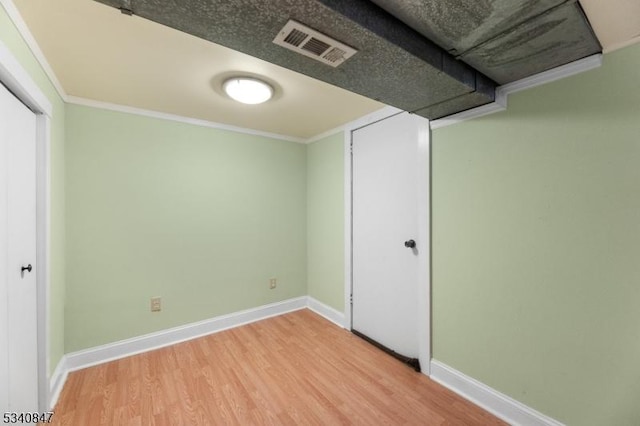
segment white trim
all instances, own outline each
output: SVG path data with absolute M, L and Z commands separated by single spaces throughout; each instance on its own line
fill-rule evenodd
M 632 45 L 640 42 L 640 35 L 637 36 L 632 38 L 628 40 L 620 41 L 622 42 L 615 43 L 609 46 L 604 49 L 604 53 L 610 53 L 614 51 L 628 47 Z
M 206 120 L 198 119 L 172 114 L 155 111 L 134 107 L 93 100 L 74 96 L 67 96 L 67 103 L 72 104 L 96 108 L 159 119 L 178 122 L 192 125 L 229 131 L 246 134 L 259 136 L 298 143 L 305 143 L 305 139 L 291 136 L 272 133 L 219 123 Z
M 431 270 L 430 199 L 431 188 L 430 181 L 431 176 L 430 147 L 430 127 L 429 120 L 414 115 L 418 126 L 418 149 L 417 158 L 418 180 L 417 184 L 418 198 L 417 202 L 418 218 L 417 244 L 418 258 L 418 306 L 417 315 L 418 349 L 421 372 L 426 375 L 430 375 L 431 345 L 431 317 L 430 313 L 431 301 Z
M 25 42 L 40 65 L 54 87 L 62 99 L 66 101 L 67 95 L 57 77 L 39 46 L 17 8 L 12 0 L 0 0 L 0 3 L 15 26 Z
M 496 101 L 479 107 L 474 108 L 442 118 L 431 121 L 431 129 L 437 129 L 460 123 L 472 119 L 477 118 L 506 110 L 506 102 L 503 104 L 498 101 L 498 93 L 496 90 Z
M 53 410 L 59 398 L 61 392 L 68 377 L 69 371 L 67 364 L 67 358 L 65 354 L 60 360 L 56 368 L 52 374 L 49 380 L 49 406 L 48 410 Z
M 38 337 L 39 377 L 39 399 L 41 408 L 49 405 L 50 397 L 48 392 L 47 379 L 50 369 L 51 341 L 50 319 L 51 253 L 51 160 L 51 119 L 46 115 L 39 113 L 36 117 L 36 231 L 37 238 L 36 250 L 36 261 L 38 268 L 36 276 L 37 282 Z
M 388 106 L 353 122 L 331 129 L 309 138 L 303 138 L 266 132 L 177 115 L 99 101 L 68 95 L 65 91 L 29 29 L 12 0 L 0 0 L 3 7 L 62 99 L 68 103 L 104 109 L 207 127 L 307 144 L 312 143 L 341 131 L 355 130 L 353 125 L 366 117 L 374 122 L 391 115 L 389 111 L 402 112 L 398 109 Z M 519 91 L 524 90 L 599 67 L 602 63 L 602 54 L 597 54 L 497 88 L 495 101 L 485 105 L 435 120 L 431 120 L 431 128 L 436 129 L 505 110 L 507 106 L 507 95 Z M 610 47 L 607 52 L 619 49 L 640 41 L 636 38 Z M 377 116 L 381 118 L 376 119 L 368 118 Z M 370 123 L 363 122 L 359 127 Z
M 137 115 L 189 124 L 199 126 L 218 129 L 294 142 L 298 143 L 309 144 L 344 130 L 352 123 L 331 129 L 309 138 L 303 138 L 266 132 L 199 119 L 123 105 L 105 102 L 74 96 L 67 94 L 56 75 L 12 0 L 0 0 L 0 2 L 25 42 L 64 102 L 71 104 L 86 106 Z M 374 116 L 381 113 L 384 119 L 385 114 L 390 115 L 388 111 L 402 111 L 392 107 L 385 107 L 365 117 Z
M 385 106 L 385 107 L 359 118 L 344 125 L 345 132 L 351 132 L 365 126 L 373 123 L 390 117 L 398 114 L 404 112 L 403 110 L 390 106 Z
M 474 379 L 436 360 L 431 360 L 431 379 L 443 385 L 463 397 L 488 411 L 510 424 L 516 426 L 564 426 L 563 424 L 513 399 Z
M 304 143 L 307 144 L 311 144 L 325 138 L 336 134 L 345 130 L 345 125 L 341 125 L 339 126 L 334 128 L 323 132 L 312 137 L 307 139 Z
M 46 410 L 49 404 L 49 395 L 48 376 L 50 348 L 49 320 L 50 266 L 51 199 L 50 158 L 51 131 L 50 122 L 53 110 L 51 103 L 30 76 L 4 44 L 0 41 L 0 81 L 36 114 L 36 265 L 38 265 L 36 273 L 37 323 L 38 400 L 40 410 Z
M 45 73 L 64 102 L 69 103 L 137 115 L 178 122 L 204 127 L 226 130 L 246 134 L 299 143 L 307 143 L 308 139 L 286 135 L 272 133 L 199 119 L 128 106 L 104 102 L 68 95 L 64 89 L 21 15 L 19 11 L 12 0 L 0 0 L 2 6 Z
M 342 328 L 344 327 L 345 321 L 345 317 L 344 313 L 337 310 L 329 306 L 310 296 L 307 296 L 307 307 L 312 311 L 323 317 L 333 323 Z
M 286 313 L 306 308 L 307 304 L 307 296 L 300 297 L 216 317 L 206 320 L 164 330 L 79 351 L 66 354 L 66 363 L 68 371 L 73 371 L 160 348 L 207 335 Z
M 352 197 L 351 189 L 352 185 L 352 161 L 351 152 L 352 130 L 348 125 L 344 130 L 343 157 L 344 155 L 344 258 L 344 328 L 351 331 L 352 325 L 352 312 L 351 305 L 352 283 Z
M 49 408 L 43 411 L 53 410 L 70 372 L 141 353 L 234 328 L 272 317 L 307 308 L 342 328 L 344 314 L 309 296 L 295 298 L 229 314 L 216 317 L 206 320 L 164 330 L 67 354 L 62 357 L 49 380 Z
M 602 54 L 596 54 L 547 71 L 501 86 L 497 89 L 507 95 L 539 86 L 594 69 L 602 66 Z
M 532 88 L 568 77 L 600 67 L 602 64 L 602 54 L 596 54 L 550 70 L 510 83 L 500 86 L 496 90 L 496 98 L 494 102 L 475 108 L 435 120 L 431 121 L 431 129 L 436 129 L 459 123 L 467 120 L 483 116 L 497 112 L 504 111 L 507 107 L 507 99 L 508 95 Z
M 26 70 L 22 66 L 2 41 L 0 41 L 0 80 L 24 103 L 33 110 L 51 117 L 53 110 L 52 104 L 42 92 Z

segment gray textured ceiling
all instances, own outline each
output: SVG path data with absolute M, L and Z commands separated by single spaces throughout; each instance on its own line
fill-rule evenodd
M 494 100 L 496 82 L 502 84 L 558 66 L 600 51 L 600 46 L 579 6 L 575 1 L 543 0 L 533 2 L 525 0 L 410 0 L 401 2 L 390 0 L 155 0 L 95 0 L 108 5 L 129 10 L 134 14 L 276 64 L 396 107 L 433 119 L 438 118 L 488 103 Z M 271 42 L 289 19 L 293 19 L 357 49 L 358 53 L 336 69 L 276 45 Z

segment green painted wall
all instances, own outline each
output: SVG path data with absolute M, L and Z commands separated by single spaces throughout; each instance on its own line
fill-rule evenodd
M 306 294 L 306 145 L 68 104 L 66 117 L 67 139 L 67 256 L 70 261 L 67 268 L 66 351 L 70 352 Z M 163 297 L 163 312 L 151 314 L 149 305 L 151 296 Z M 270 277 L 277 277 L 278 288 L 269 290 Z
M 433 131 L 433 357 L 516 399 L 569 425 L 640 425 L 640 261 L 640 78 L 640 44 L 606 55 L 602 68 L 509 97 L 508 111 Z
M 51 275 L 49 324 L 50 329 L 49 368 L 50 374 L 54 369 L 64 353 L 64 320 L 65 280 L 65 176 L 64 168 L 65 154 L 65 105 L 61 98 L 6 13 L 4 8 L 0 6 L 0 40 L 12 53 L 51 102 L 53 107 L 53 115 L 51 125 Z
M 308 291 L 309 295 L 341 312 L 344 310 L 344 133 L 340 132 L 307 146 L 307 253 Z
M 603 68 L 511 96 L 508 111 L 433 132 L 433 357 L 542 412 L 570 425 L 639 425 L 640 360 L 640 285 L 640 166 L 640 79 L 640 45 L 606 55 Z M 339 310 L 344 310 L 344 242 L 343 134 L 337 134 L 307 146 L 294 143 L 77 106 L 65 105 L 2 8 L 0 8 L 0 41 L 9 48 L 53 103 L 52 142 L 52 259 L 50 371 L 65 353 L 306 294 Z M 163 296 L 163 312 L 149 313 L 149 297 Z M 278 289 L 268 290 L 269 277 L 278 277 Z

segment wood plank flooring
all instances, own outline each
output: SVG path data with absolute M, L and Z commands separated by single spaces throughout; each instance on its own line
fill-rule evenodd
M 305 309 L 197 339 L 71 373 L 62 392 L 52 422 L 59 425 L 331 425 L 337 424 L 378 425 L 504 425 L 500 420 L 415 371 L 359 338 Z

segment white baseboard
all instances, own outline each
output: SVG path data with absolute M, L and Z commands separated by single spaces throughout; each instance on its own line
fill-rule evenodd
M 50 377 L 49 406 L 53 409 L 70 372 L 189 340 L 301 309 L 308 308 L 341 328 L 345 328 L 345 314 L 309 296 L 303 296 L 194 323 L 104 345 L 64 355 Z M 513 425 L 532 426 L 564 426 L 560 422 L 548 417 L 436 360 L 431 360 L 431 378 L 502 419 Z
M 49 409 L 53 410 L 57 402 L 63 387 L 67 379 L 68 374 L 69 370 L 67 366 L 67 360 L 66 355 L 63 355 L 49 379 Z
M 345 314 L 309 296 L 303 296 L 194 323 L 104 345 L 64 355 L 50 377 L 49 406 L 53 409 L 70 372 L 178 343 L 286 313 L 307 308 L 342 328 L 345 328 Z M 514 426 L 564 426 L 563 424 L 511 398 L 436 360 L 430 360 L 430 378 L 441 384 Z
M 306 297 L 308 298 L 307 306 L 310 310 L 314 312 L 337 325 L 342 328 L 345 328 L 345 317 L 344 313 L 337 310 L 325 304 L 310 296 Z
M 307 298 L 304 296 L 296 298 L 216 317 L 214 318 L 132 338 L 80 351 L 67 354 L 66 359 L 68 371 L 73 371 L 114 360 L 167 346 L 206 335 L 229 329 L 260 320 L 305 308 L 307 304 Z
M 233 313 L 194 323 L 168 329 L 67 354 L 63 356 L 50 378 L 49 402 L 50 408 L 54 407 L 70 372 L 178 343 L 218 332 L 301 309 L 308 308 L 339 326 L 344 327 L 344 314 L 308 296 L 300 297 Z
M 516 426 L 564 426 L 563 424 L 515 400 L 464 374 L 436 360 L 431 359 L 431 373 L 430 378 L 448 388 L 468 400 L 490 412 L 510 424 Z

